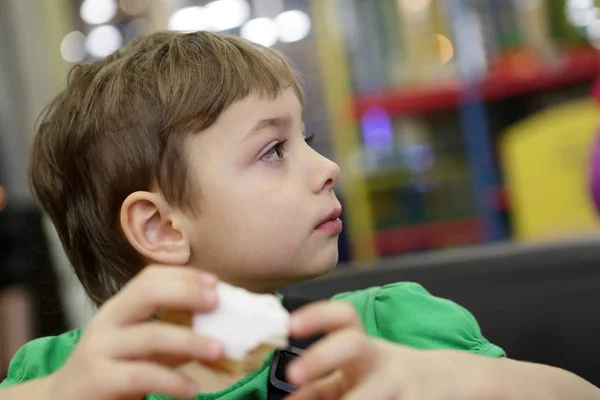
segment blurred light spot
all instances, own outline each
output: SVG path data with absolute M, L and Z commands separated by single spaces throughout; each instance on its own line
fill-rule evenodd
M 172 14 L 168 23 L 168 29 L 175 31 L 184 31 L 188 32 L 204 30 L 206 29 L 208 24 L 207 20 L 207 16 L 203 8 L 198 6 L 193 7 L 189 7 L 181 9 Z
M 110 25 L 102 25 L 91 30 L 88 35 L 86 43 L 87 51 L 92 55 L 99 58 L 105 57 L 119 49 L 123 43 L 123 37 L 117 28 Z
M 593 47 L 597 48 L 595 49 L 600 49 L 600 19 L 595 19 L 595 20 L 588 24 L 586 31 L 589 40 Z
M 149 0 L 121 0 L 120 4 L 123 11 L 128 14 L 134 16 L 139 15 L 145 12 L 148 8 L 149 4 Z
M 73 31 L 66 35 L 63 39 L 61 43 L 61 54 L 63 59 L 67 61 L 72 63 L 76 63 L 84 60 L 87 54 L 86 47 L 86 37 L 81 32 L 77 31 Z
M 415 13 L 419 13 L 423 11 L 428 7 L 430 6 L 431 0 L 401 0 L 404 8 L 407 12 Z
M 275 22 L 279 31 L 281 42 L 295 42 L 304 39 L 310 31 L 311 27 L 311 21 L 309 16 L 304 12 L 297 10 L 292 10 L 280 14 L 275 18 Z
M 364 143 L 367 148 L 376 149 L 384 149 L 390 147 L 393 142 L 393 130 L 391 118 L 388 112 L 381 108 L 371 108 L 365 112 L 361 119 L 361 123 Z
M 593 0 L 568 0 L 565 6 L 565 11 L 569 22 L 575 26 L 580 28 L 585 27 L 594 20 L 597 19 L 597 10 L 594 6 Z
M 452 60 L 454 53 L 454 48 L 452 42 L 445 36 L 437 33 L 436 38 L 437 38 L 440 57 L 441 64 L 445 64 Z
M 241 36 L 246 39 L 262 45 L 266 47 L 271 47 L 278 41 L 279 34 L 277 26 L 273 20 L 269 18 L 256 18 L 245 23 L 242 27 L 240 33 Z
M 242 26 L 250 17 L 250 5 L 244 0 L 219 0 L 206 4 L 205 9 L 208 16 L 209 26 L 212 31 L 224 31 Z
M 569 17 L 569 21 L 575 26 L 579 28 L 584 28 L 598 18 L 598 10 L 594 8 L 590 9 L 586 9 L 576 10 L 572 11 Z
M 96 25 L 103 24 L 110 21 L 116 16 L 118 7 L 115 0 L 84 0 L 80 8 L 80 15 L 83 21 L 91 25 Z
M 594 6 L 594 0 L 568 0 L 567 3 L 567 7 L 573 9 L 589 8 Z
M 588 11 L 586 10 L 568 10 L 567 15 L 568 19 L 571 24 L 577 27 L 583 27 L 587 25 Z

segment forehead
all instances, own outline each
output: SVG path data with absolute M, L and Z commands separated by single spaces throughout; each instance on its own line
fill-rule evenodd
M 209 127 L 207 130 L 214 128 L 218 129 L 227 126 L 237 126 L 241 128 L 245 127 L 246 131 L 237 133 L 244 134 L 262 121 L 268 120 L 285 119 L 287 115 L 292 118 L 292 122 L 299 122 L 302 116 L 303 111 L 301 103 L 292 89 L 286 89 L 274 98 L 253 94 L 240 101 L 233 104 L 226 109 L 219 117 L 213 126 Z

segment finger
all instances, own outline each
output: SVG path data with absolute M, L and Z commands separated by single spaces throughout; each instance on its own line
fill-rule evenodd
M 98 317 L 103 320 L 109 320 L 111 324 L 120 325 L 130 324 L 145 321 L 153 315 L 160 309 L 167 309 L 186 310 L 192 312 L 205 312 L 213 310 L 217 306 L 216 278 L 212 275 L 201 272 L 190 267 L 182 267 L 169 266 L 165 267 L 147 267 L 121 290 L 118 294 L 108 301 L 100 311 Z
M 297 358 L 291 362 L 287 370 L 287 376 L 289 381 L 296 386 L 301 386 L 324 376 L 332 372 L 350 362 L 357 362 L 359 357 L 365 354 L 368 355 L 370 350 L 370 342 L 367 336 L 361 331 L 352 328 L 348 328 L 329 335 L 309 348 L 302 356 Z M 368 365 L 361 365 L 361 367 L 368 367 Z M 363 363 L 369 358 L 365 358 Z
M 115 358 L 146 359 L 160 357 L 164 360 L 171 359 L 175 364 L 184 361 L 197 360 L 203 362 L 215 362 L 223 356 L 223 346 L 218 340 L 200 336 L 191 329 L 161 322 L 150 322 L 126 328 L 114 338 L 113 349 Z
M 353 306 L 347 303 L 339 301 L 324 301 L 310 304 L 294 313 L 291 320 L 290 330 L 293 337 L 304 338 L 316 335 L 322 333 L 327 333 L 344 328 L 353 328 L 362 329 L 362 323 Z
M 345 392 L 349 389 L 348 380 L 346 379 L 341 371 L 337 371 L 325 377 L 300 388 L 297 392 L 285 400 L 335 400 L 340 399 Z
M 145 362 L 129 362 L 125 363 L 120 363 L 111 369 L 110 376 L 104 376 L 103 379 L 111 384 L 108 397 L 113 398 L 120 398 L 124 396 L 144 396 L 150 393 L 154 393 L 177 398 L 192 398 L 199 392 L 199 388 L 192 380 L 173 370 L 159 365 Z

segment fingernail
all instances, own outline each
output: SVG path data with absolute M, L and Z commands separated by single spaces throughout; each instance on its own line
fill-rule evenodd
M 222 345 L 220 342 L 211 340 L 208 344 L 207 355 L 212 358 L 215 359 L 219 357 L 222 353 L 223 350 Z
M 194 398 L 199 391 L 200 391 L 198 385 L 194 382 L 190 381 L 187 385 L 187 392 L 190 398 Z
M 212 286 L 216 285 L 218 281 L 217 277 L 215 275 L 207 273 L 203 273 L 202 276 L 201 280 L 207 285 Z

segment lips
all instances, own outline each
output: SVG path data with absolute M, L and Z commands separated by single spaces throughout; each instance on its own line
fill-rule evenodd
M 342 222 L 339 218 L 342 213 L 342 207 L 338 206 L 332 210 L 326 217 L 324 217 L 316 227 L 315 230 L 328 232 L 329 233 L 337 233 L 341 232 L 342 228 Z

